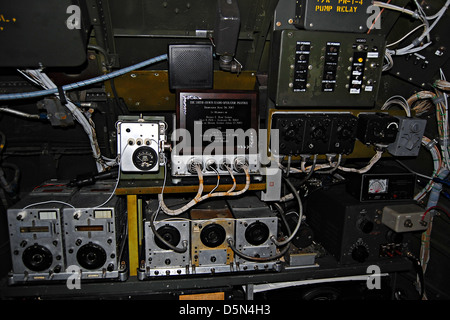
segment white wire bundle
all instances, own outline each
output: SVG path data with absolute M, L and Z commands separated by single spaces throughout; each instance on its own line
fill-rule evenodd
M 359 169 L 353 168 L 348 168 L 340 166 L 337 169 L 345 172 L 349 172 L 360 173 L 360 174 L 368 172 L 381 158 L 384 151 L 385 150 L 377 150 L 375 154 L 370 160 L 368 164 L 364 167 Z
M 204 186 L 203 181 L 203 175 L 201 169 L 199 165 L 195 165 L 195 168 L 197 172 L 199 180 L 199 185 L 198 190 L 196 195 L 190 202 L 178 209 L 173 210 L 168 208 L 164 202 L 163 195 L 165 182 L 166 180 L 166 176 L 164 179 L 164 184 L 162 190 L 160 194 L 158 194 L 159 205 L 160 207 L 166 214 L 174 216 L 175 215 L 179 215 L 184 212 L 198 203 L 201 196 L 202 195 Z M 167 168 L 165 168 L 165 176 L 166 174 Z
M 392 55 L 389 52 L 385 51 L 385 55 L 384 57 L 387 62 L 387 64 L 383 64 L 382 70 L 383 72 L 386 71 L 390 70 L 393 66 L 394 62 L 393 61 Z
M 286 169 L 279 161 L 278 164 L 279 168 L 283 170 L 287 173 L 311 173 L 311 169 L 318 173 L 331 173 L 338 169 L 340 163 L 342 158 L 341 154 L 337 155 L 338 158 L 336 162 L 334 162 L 335 154 L 330 154 L 332 155 L 327 155 L 327 159 L 328 163 L 315 164 L 306 167 L 306 159 L 303 157 L 300 168 L 291 167 L 290 164 Z M 323 169 L 331 169 L 326 171 L 320 171 Z M 318 158 L 315 154 L 314 159 Z M 313 160 L 314 164 L 316 160 Z
M 381 158 L 384 151 L 384 149 L 376 151 L 375 155 L 373 156 L 365 167 L 359 169 L 355 168 L 342 167 L 340 164 L 342 159 L 342 155 L 340 153 L 336 162 L 332 162 L 335 155 L 330 155 L 327 157 L 328 161 L 328 164 L 312 165 L 308 167 L 305 166 L 305 160 L 302 161 L 301 168 L 303 169 L 291 168 L 288 170 L 292 173 L 312 173 L 311 171 L 319 173 L 332 173 L 336 170 L 340 170 L 345 172 L 364 173 L 368 172 Z M 292 193 L 284 196 L 280 198 L 280 202 L 285 202 L 293 199 L 294 195 Z M 279 166 L 281 169 L 285 169 L 283 165 L 279 162 Z M 326 171 L 320 171 L 325 168 L 330 169 Z
M 437 80 L 434 84 L 435 87 L 441 90 L 448 91 L 450 91 L 450 82 L 443 80 Z
M 431 141 L 428 137 L 423 137 L 422 141 L 422 145 L 426 146 L 430 152 L 433 159 L 433 177 L 444 179 L 448 174 L 450 167 L 449 144 L 448 128 L 449 124 L 448 111 L 448 102 L 446 93 L 439 90 L 445 91 L 448 87 L 448 83 L 443 72 L 440 68 L 440 80 L 438 80 L 441 86 L 434 85 L 437 89 L 435 94 L 432 92 L 419 93 L 408 100 L 412 103 L 421 98 L 431 98 L 436 106 L 436 116 L 438 127 L 439 141 Z M 431 179 L 426 186 L 413 198 L 418 201 L 424 200 L 425 196 L 429 194 L 427 205 L 429 209 L 438 203 L 442 186 Z M 430 259 L 430 248 L 431 234 L 433 222 L 433 216 L 431 216 L 427 230 L 422 233 L 420 253 L 420 261 L 424 276 Z M 420 288 L 423 290 L 423 300 L 427 299 L 424 288 Z M 417 283 L 421 284 L 418 278 Z
M 450 0 L 447 0 L 445 4 L 442 7 L 435 15 L 431 16 L 425 16 L 425 19 L 429 21 L 431 20 L 435 20 L 428 30 L 428 33 L 433 29 L 438 22 L 443 16 L 445 12 L 448 8 L 450 4 Z
M 416 13 L 415 12 L 408 9 L 403 8 L 395 5 L 386 3 L 379 1 L 373 1 L 373 5 L 376 6 L 383 8 L 384 8 L 401 12 L 412 16 L 417 18 L 418 17 Z
M 436 144 L 432 144 L 432 142 L 430 138 L 424 136 L 422 139 L 422 145 L 428 149 L 429 150 L 433 160 L 433 170 L 432 177 L 434 177 L 438 176 L 440 172 L 443 168 L 442 163 L 442 161 L 439 149 Z M 433 180 L 430 180 L 426 186 L 420 191 L 415 195 L 414 200 L 419 201 L 421 201 L 428 193 L 431 190 L 435 183 Z
M 422 144 L 431 154 L 433 162 L 433 169 L 432 178 L 437 177 L 444 170 L 450 170 L 450 162 L 448 128 L 449 124 L 448 111 L 448 103 L 446 94 L 436 90 L 436 92 L 426 91 L 421 91 L 416 93 L 406 100 L 411 108 L 417 101 L 422 101 L 426 100 L 433 101 L 436 107 L 436 117 L 438 128 L 439 140 L 434 141 L 425 136 L 422 139 Z M 415 195 L 414 199 L 417 201 L 422 201 L 432 189 L 435 184 L 434 180 L 430 180 L 426 186 Z M 446 81 L 443 71 L 441 69 L 441 81 Z M 416 111 L 423 106 L 420 105 L 412 108 Z
M 416 19 L 420 19 L 423 23 L 416 27 L 400 39 L 392 43 L 387 45 L 386 54 L 386 58 L 389 62 L 389 57 L 393 55 L 405 55 L 419 52 L 432 44 L 430 37 L 430 34 L 442 17 L 450 4 L 450 0 L 447 0 L 441 9 L 433 16 L 427 16 L 420 4 L 416 1 L 414 1 L 417 7 L 417 11 L 414 11 L 390 4 L 374 0 L 373 5 L 383 8 L 400 12 L 408 15 Z M 393 50 L 388 48 L 400 43 L 420 28 L 423 28 L 423 32 L 410 44 L 402 48 Z M 389 63 L 383 69 L 389 70 L 391 66 Z M 434 20 L 432 24 L 430 26 L 430 21 Z M 424 44 L 423 42 L 426 37 L 426 41 Z
M 0 112 L 4 112 L 27 118 L 32 119 L 40 119 L 40 116 L 36 114 L 31 114 L 20 111 L 6 107 L 0 107 Z
M 427 99 L 433 101 L 436 107 L 436 118 L 438 127 L 439 141 L 439 145 L 441 149 L 443 161 L 443 165 L 448 169 L 450 168 L 449 135 L 448 128 L 449 124 L 448 109 L 448 103 L 447 99 L 446 94 L 436 90 L 436 93 L 429 91 L 422 91 L 418 92 L 410 97 L 407 101 L 410 107 L 418 100 L 425 100 Z M 446 79 L 443 73 L 441 69 L 441 79 Z M 413 110 L 417 110 L 417 107 L 414 107 Z
M 227 168 L 233 180 L 233 185 L 228 191 L 224 192 L 214 192 L 215 189 L 217 189 L 218 185 L 209 193 L 203 196 L 202 195 L 204 188 L 204 181 L 201 167 L 199 165 L 195 165 L 199 181 L 199 185 L 197 193 L 195 197 L 189 202 L 180 208 L 176 209 L 172 209 L 168 208 L 164 202 L 163 195 L 165 185 L 166 177 L 166 167 L 165 170 L 165 176 L 163 185 L 162 190 L 160 194 L 158 194 L 159 206 L 166 214 L 173 216 L 179 215 L 188 210 L 194 206 L 198 203 L 212 197 L 235 196 L 240 195 L 244 193 L 249 189 L 250 185 L 250 176 L 249 171 L 247 166 L 242 166 L 246 176 L 246 183 L 243 189 L 238 191 L 233 191 L 236 187 L 236 181 L 234 176 L 231 170 L 231 168 Z M 220 178 L 218 175 L 218 182 Z
M 66 96 L 65 98 L 67 102 L 65 106 L 71 111 L 75 120 L 80 123 L 84 130 L 88 136 L 98 172 L 102 172 L 108 167 L 101 155 L 100 149 L 96 138 L 96 134 L 93 122 L 85 116 L 83 112 Z M 47 90 L 58 88 L 49 77 L 44 73 L 39 70 L 26 70 L 22 73 L 27 75 L 43 88 Z M 53 94 L 59 98 L 59 93 Z
M 409 105 L 406 99 L 403 97 L 399 95 L 395 95 L 395 96 L 390 97 L 384 104 L 381 108 L 381 110 L 385 110 L 389 109 L 392 105 L 398 105 L 402 107 L 405 111 L 408 117 L 411 117 L 411 110 Z
M 437 118 L 442 122 L 438 124 L 441 131 L 441 144 L 440 142 L 442 153 L 443 153 L 444 163 L 447 169 L 450 170 L 450 166 L 449 143 L 449 131 L 448 133 L 449 128 L 448 105 L 447 94 L 437 91 L 437 97 L 443 99 L 443 102 L 439 102 L 436 106 L 440 109 L 438 111 L 442 117 L 441 119 Z M 440 68 L 440 73 L 441 81 L 447 82 L 444 74 L 442 68 Z
M 109 167 L 117 164 L 116 160 L 107 158 L 101 155 L 100 149 L 96 137 L 95 126 L 91 118 L 85 116 L 81 110 L 66 97 L 67 102 L 66 107 L 71 111 L 76 121 L 80 123 L 87 134 L 89 138 L 94 157 L 95 159 L 98 172 L 102 172 Z M 13 100 L 39 97 L 53 94 L 59 98 L 59 91 L 57 87 L 50 79 L 47 75 L 39 70 L 28 70 L 24 71 L 18 70 L 21 74 L 36 85 L 41 86 L 45 90 L 22 93 L 4 94 L 0 94 L 0 100 Z M 118 70 L 90 79 L 62 86 L 63 92 L 79 88 L 108 80 L 126 73 L 167 59 L 167 53 L 144 61 L 128 67 Z M 10 110 L 1 110 L 6 112 Z

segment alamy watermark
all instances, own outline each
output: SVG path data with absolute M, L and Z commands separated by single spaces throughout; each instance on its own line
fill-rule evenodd
M 79 266 L 75 265 L 70 265 L 66 270 L 66 272 L 71 273 L 72 273 L 68 278 L 66 281 L 66 285 L 69 290 L 71 290 L 75 289 L 80 290 L 81 288 L 81 270 Z
M 381 289 L 381 270 L 379 266 L 375 265 L 369 265 L 366 270 L 366 273 L 369 274 L 369 275 L 366 281 L 367 288 L 370 290 L 377 289 Z
M 278 168 L 279 146 L 279 129 L 273 129 L 269 130 L 263 129 L 256 130 L 251 128 L 245 131 L 242 129 L 227 129 L 223 131 L 213 128 L 203 130 L 202 121 L 194 123 L 193 133 L 186 129 L 180 128 L 173 131 L 171 139 L 175 144 L 171 152 L 171 156 L 189 156 L 238 155 L 248 156 L 252 158 L 256 157 L 259 164 L 266 167 Z
M 71 5 L 67 7 L 66 12 L 66 13 L 70 15 L 66 21 L 66 25 L 69 30 L 77 29 L 81 29 L 81 10 L 79 6 L 75 5 Z
M 367 7 L 366 12 L 366 13 L 371 15 L 366 19 L 366 25 L 369 30 L 372 29 L 381 29 L 381 20 L 380 15 L 381 11 L 379 6 L 371 5 Z

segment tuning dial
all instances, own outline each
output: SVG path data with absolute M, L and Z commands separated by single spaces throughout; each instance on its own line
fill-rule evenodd
M 356 245 L 353 249 L 351 255 L 354 260 L 358 262 L 363 262 L 369 257 L 369 253 L 367 249 L 364 245 Z
M 369 248 L 367 244 L 361 239 L 358 239 L 351 247 L 349 251 L 350 256 L 351 254 L 352 259 L 356 261 L 361 263 L 365 261 L 369 256 Z
M 365 247 L 360 245 L 360 246 L 355 247 L 352 252 L 352 257 L 355 261 L 363 263 L 361 262 L 363 262 L 368 258 L 369 254 L 366 248 Z

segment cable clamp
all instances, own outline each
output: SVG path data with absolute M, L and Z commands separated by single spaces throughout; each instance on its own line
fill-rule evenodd
M 434 146 L 439 142 L 435 139 L 432 140 L 427 144 L 423 146 L 428 150 L 430 150 L 434 148 Z
M 445 101 L 445 96 L 443 95 L 441 96 L 437 96 L 433 98 L 432 99 L 433 103 L 436 105 L 440 103 L 446 102 Z
M 59 99 L 62 105 L 66 105 L 67 103 L 67 101 L 64 90 L 63 90 L 62 86 L 58 86 L 57 88 L 59 96 Z

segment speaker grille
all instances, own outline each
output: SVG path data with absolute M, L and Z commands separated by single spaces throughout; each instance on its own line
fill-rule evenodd
M 170 89 L 211 89 L 213 86 L 213 52 L 212 45 L 204 45 L 191 44 L 187 45 L 169 45 L 169 81 Z

